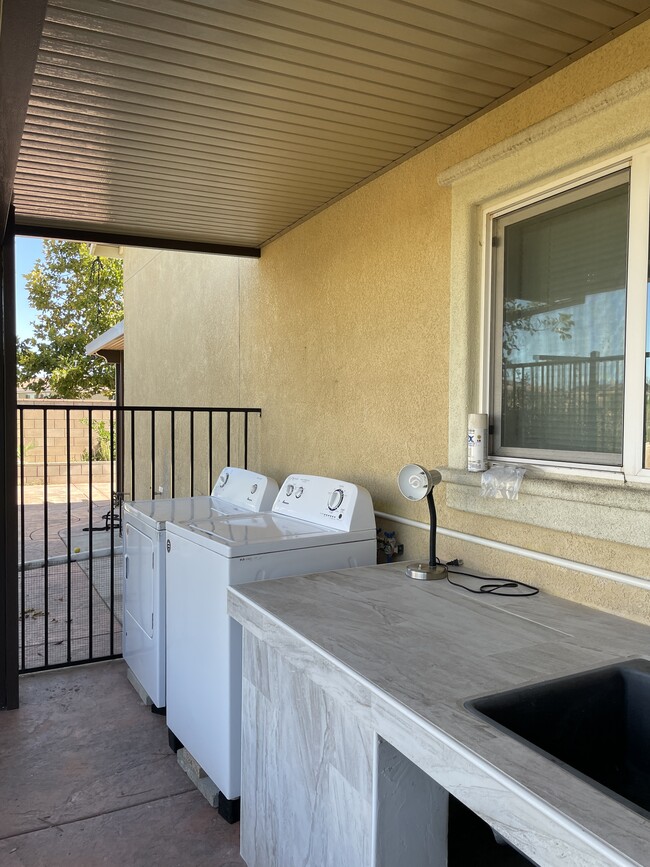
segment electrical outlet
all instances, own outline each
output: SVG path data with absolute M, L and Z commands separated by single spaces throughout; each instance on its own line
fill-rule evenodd
M 164 487 L 161 485 L 159 485 L 158 488 L 158 493 L 161 494 L 164 492 Z
M 398 544 L 397 547 L 397 556 L 400 556 L 404 554 L 404 545 L 402 544 Z

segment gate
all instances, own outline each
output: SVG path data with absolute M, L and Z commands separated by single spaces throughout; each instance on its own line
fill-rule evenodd
M 19 642 L 19 670 L 24 673 L 110 659 L 121 656 L 123 570 L 122 547 L 122 503 L 127 500 L 203 495 L 211 492 L 219 470 L 225 465 L 248 466 L 251 450 L 259 447 L 260 408 L 229 408 L 124 406 L 86 407 L 57 403 L 18 406 Z

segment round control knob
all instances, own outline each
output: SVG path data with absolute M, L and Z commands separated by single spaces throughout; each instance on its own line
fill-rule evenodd
M 253 494 L 257 491 L 258 486 L 257 484 L 253 484 L 251 487 L 250 493 Z
M 285 492 L 286 496 L 290 496 L 293 493 L 294 489 L 294 485 L 290 484 L 288 484 L 285 489 Z
M 229 474 L 227 473 L 223 473 L 220 477 L 218 483 L 220 488 L 223 488 L 226 484 L 228 480 L 229 476 Z
M 304 490 L 303 487 L 299 487 L 296 489 L 295 496 L 296 498 L 300 498 L 302 495 Z
M 344 496 L 343 490 L 339 488 L 334 491 L 330 496 L 328 502 L 328 509 L 331 511 L 335 511 L 341 506 Z

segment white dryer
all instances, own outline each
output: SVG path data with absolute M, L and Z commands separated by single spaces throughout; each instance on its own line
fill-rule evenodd
M 201 520 L 217 516 L 271 509 L 278 491 L 277 483 L 273 479 L 254 472 L 233 467 L 222 469 L 211 496 L 130 502 L 125 503 L 123 656 L 132 673 L 157 710 L 165 707 L 165 529 L 167 522 Z
M 241 777 L 241 626 L 227 616 L 227 589 L 229 585 L 376 563 L 376 530 L 372 500 L 366 489 L 343 481 L 307 475 L 290 475 L 285 481 L 270 512 L 167 524 L 167 722 L 172 748 L 185 747 L 219 789 L 219 811 L 229 822 L 238 820 Z

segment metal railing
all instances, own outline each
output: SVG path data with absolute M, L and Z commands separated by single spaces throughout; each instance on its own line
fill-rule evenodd
M 624 391 L 624 356 L 600 356 L 597 352 L 585 357 L 543 356 L 532 362 L 520 363 L 503 363 L 502 408 L 502 442 L 515 444 L 520 447 L 615 453 L 620 452 L 622 443 Z
M 121 506 L 124 500 L 209 494 L 223 465 L 248 466 L 251 450 L 259 444 L 259 408 L 156 407 L 144 406 L 105 407 L 36 403 L 18 406 L 19 610 L 19 665 L 21 673 L 109 659 L 121 656 L 122 578 Z

